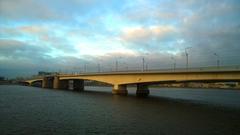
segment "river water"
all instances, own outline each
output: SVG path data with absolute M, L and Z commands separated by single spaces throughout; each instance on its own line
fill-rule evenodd
M 78 92 L 63 90 L 56 90 L 22 86 L 6 85 L 0 85 L 0 135 L 86 135 L 166 135 L 239 135 L 240 131 L 240 91 L 236 90 L 200 89 L 172 88 L 150 88 L 150 96 L 146 98 L 139 98 L 135 96 L 135 88 L 128 88 L 129 92 L 129 96 L 123 96 L 111 95 L 111 87 L 85 87 L 86 91 L 82 92 Z

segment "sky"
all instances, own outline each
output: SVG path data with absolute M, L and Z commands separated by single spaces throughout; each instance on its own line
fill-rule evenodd
M 85 65 L 88 73 L 98 71 L 99 67 L 101 71 L 114 71 L 116 61 L 118 61 L 118 70 L 140 70 L 142 67 L 142 58 L 149 69 L 160 69 L 173 68 L 173 64 L 176 60 L 176 68 L 184 68 L 186 64 L 186 51 L 189 57 L 189 67 L 203 67 L 216 66 L 218 59 L 220 62 L 220 66 L 233 66 L 240 65 L 240 0 L 0 0 L 0 76 L 11 77 L 27 76 L 35 74 L 39 71 L 84 72 Z

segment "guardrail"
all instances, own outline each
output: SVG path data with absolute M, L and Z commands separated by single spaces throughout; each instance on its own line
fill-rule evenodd
M 46 76 L 57 75 L 74 75 L 83 74 L 81 75 L 88 74 L 103 74 L 120 73 L 125 73 L 142 72 L 173 72 L 186 72 L 203 71 L 236 71 L 240 70 L 240 66 L 238 65 L 234 66 L 223 66 L 219 67 L 215 66 L 207 67 L 201 67 L 187 68 L 189 69 L 183 68 L 169 69 L 155 69 L 141 70 L 126 70 L 112 71 L 96 72 L 89 72 L 67 73 L 56 73 Z M 33 76 L 29 78 L 28 78 L 25 80 L 32 79 L 39 79 L 43 77 L 45 75 L 40 75 L 42 76 Z

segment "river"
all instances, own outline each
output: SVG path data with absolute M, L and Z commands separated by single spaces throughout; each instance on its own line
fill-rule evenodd
M 240 131 L 240 91 L 236 90 L 202 89 L 170 88 L 150 88 L 150 96 L 146 98 L 139 98 L 135 96 L 135 88 L 128 88 L 129 95 L 125 96 L 111 95 L 111 87 L 85 87 L 85 92 L 79 92 L 63 90 L 55 90 L 13 85 L 0 85 L 0 134 L 5 135 L 86 135 L 175 135 L 239 135 Z

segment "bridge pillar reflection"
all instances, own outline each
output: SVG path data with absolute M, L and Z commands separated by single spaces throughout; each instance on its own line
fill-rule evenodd
M 127 95 L 128 93 L 127 89 L 127 85 L 114 85 L 112 90 L 112 94 L 121 95 Z
M 240 89 L 240 82 L 237 82 L 236 87 L 238 89 Z
M 75 79 L 77 80 L 73 80 L 73 90 L 79 91 L 83 91 L 84 89 L 84 80 L 83 80 Z
M 148 85 L 146 84 L 137 84 L 137 88 L 136 95 L 141 97 L 145 97 L 149 95 L 150 91 L 149 93 Z

